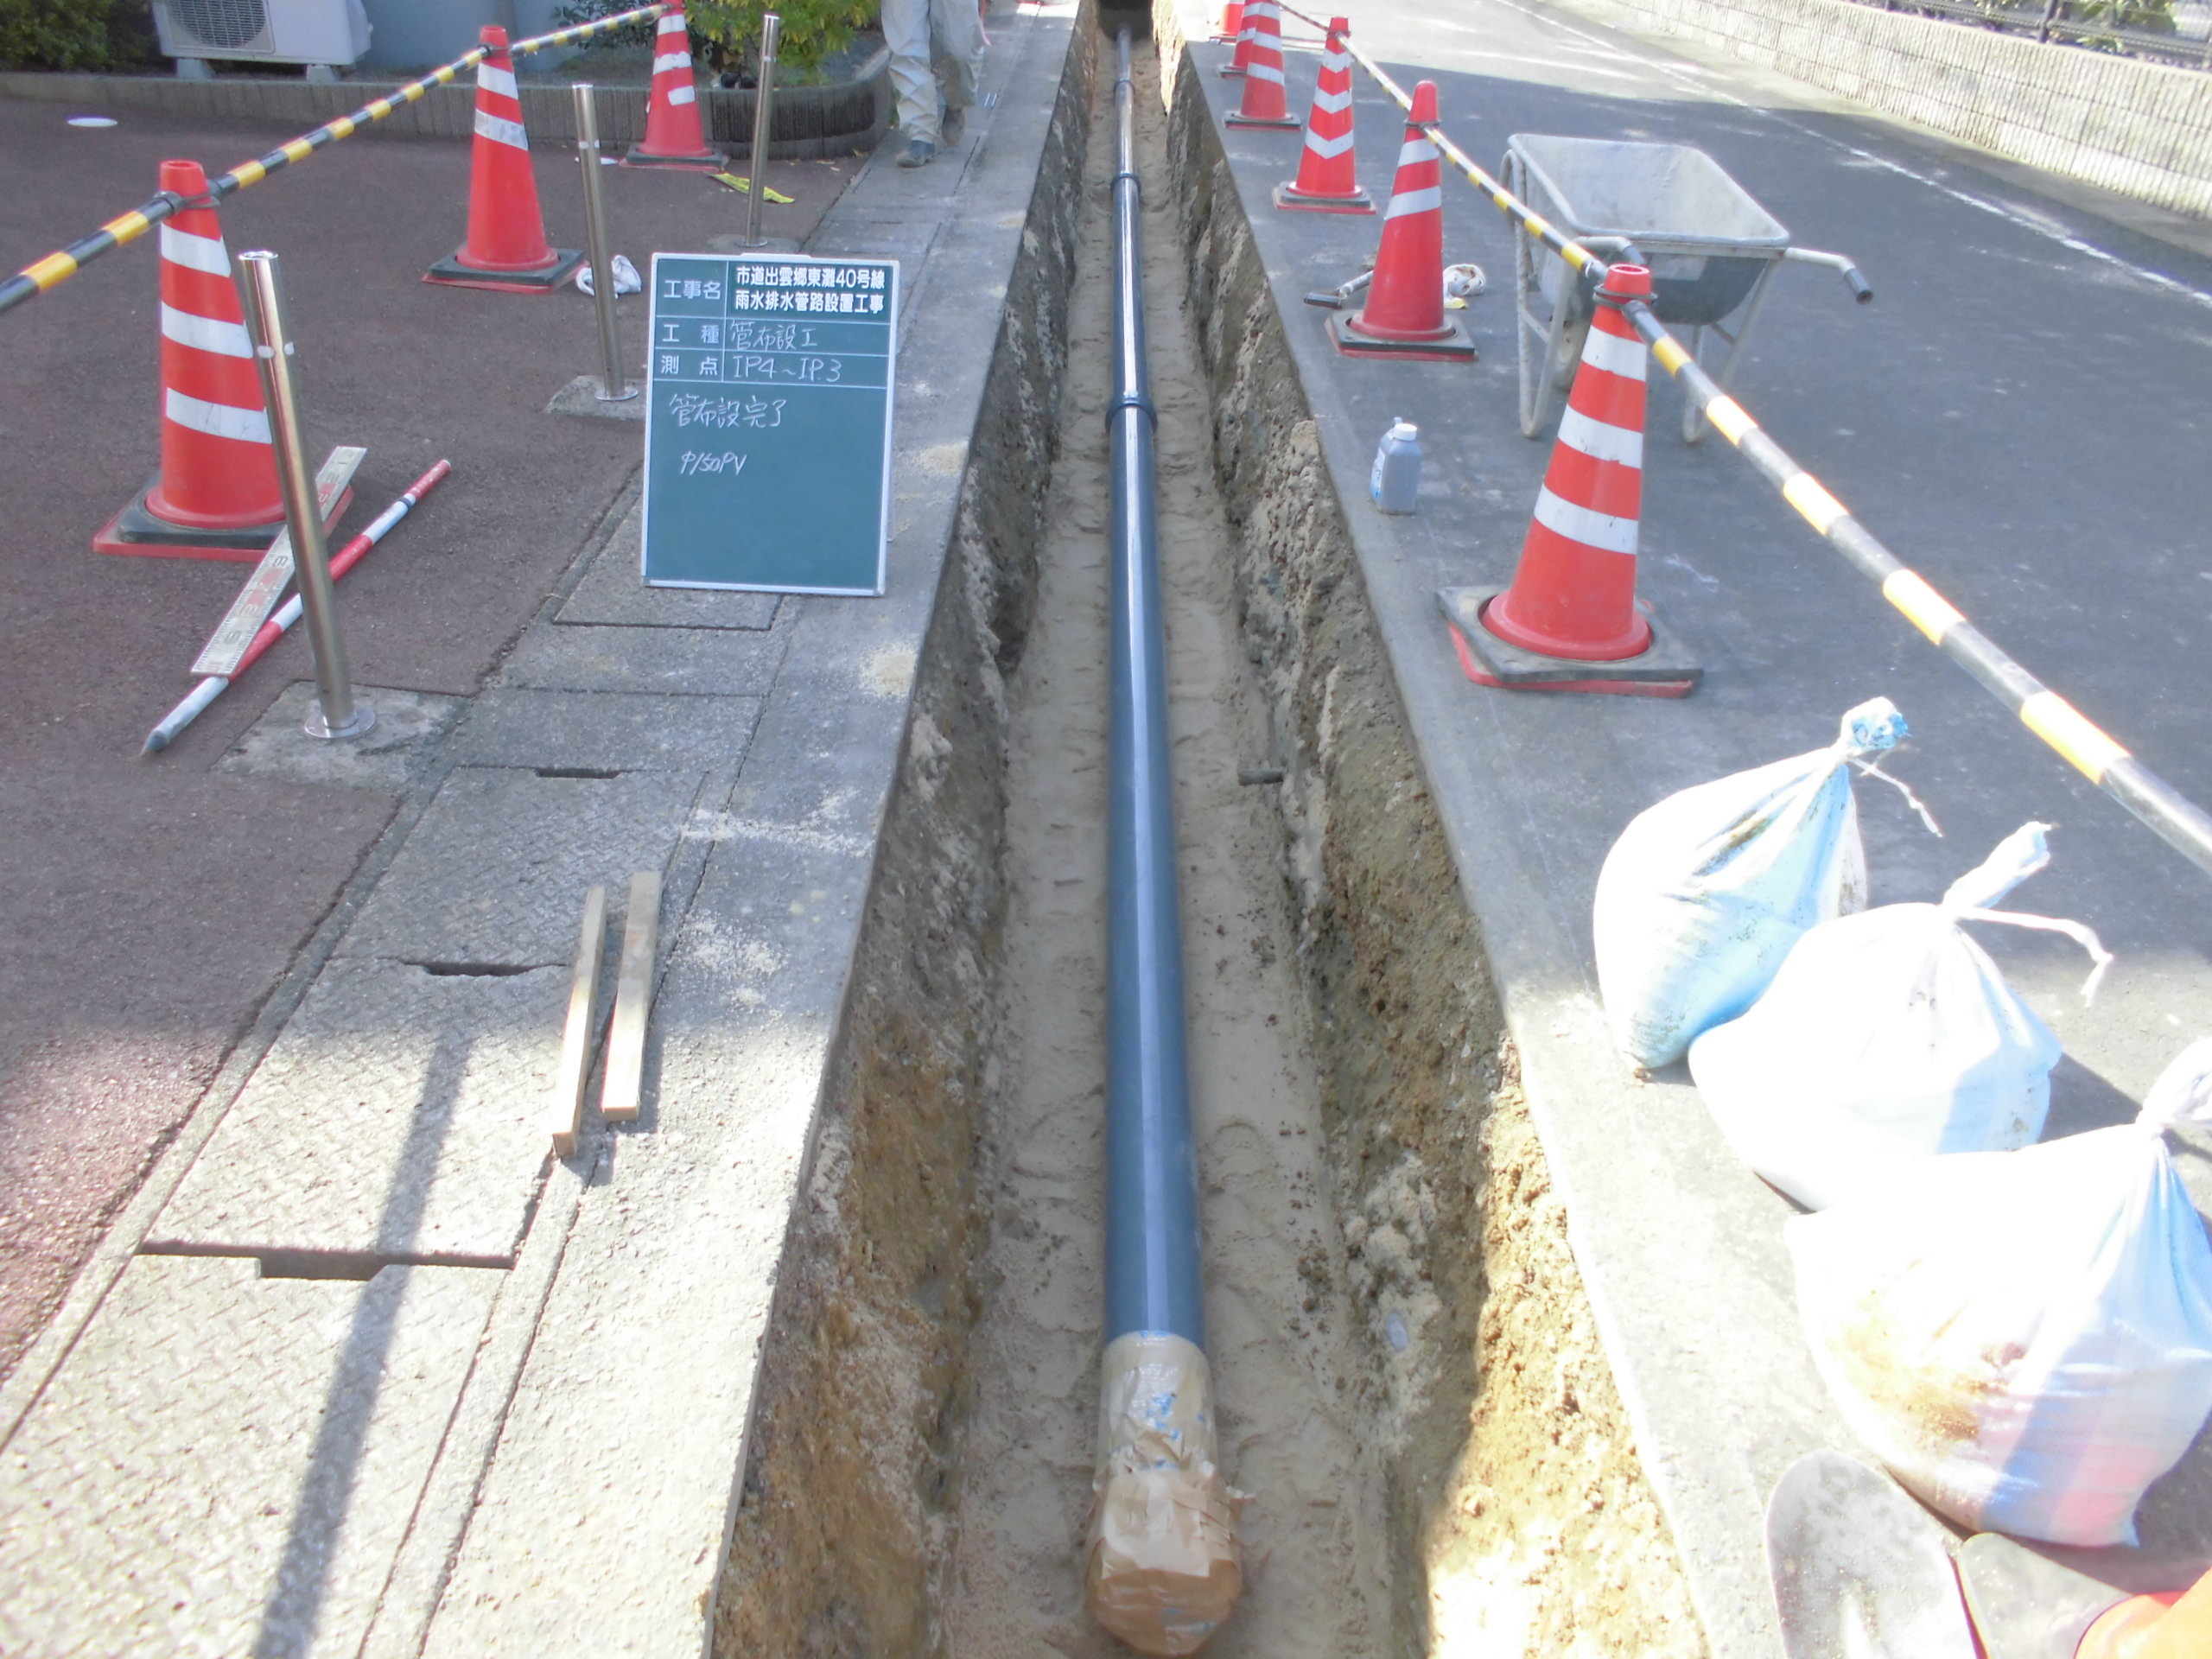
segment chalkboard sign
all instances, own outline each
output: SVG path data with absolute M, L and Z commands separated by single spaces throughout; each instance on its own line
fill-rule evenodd
M 899 269 L 897 261 L 658 253 L 653 255 L 643 520 L 643 577 L 648 585 L 873 596 L 883 593 L 890 488 L 892 396 Z

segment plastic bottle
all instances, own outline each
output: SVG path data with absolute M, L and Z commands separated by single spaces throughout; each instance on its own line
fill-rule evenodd
M 1415 511 L 1422 452 L 1418 439 L 1418 428 L 1401 417 L 1394 417 L 1394 423 L 1385 434 L 1377 450 L 1370 477 L 1370 496 L 1382 512 L 1392 514 L 1411 514 Z

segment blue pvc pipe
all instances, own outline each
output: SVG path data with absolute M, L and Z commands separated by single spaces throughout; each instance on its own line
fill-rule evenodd
M 1204 1347 L 1196 1162 L 1189 1116 L 1183 982 L 1154 493 L 1154 415 L 1149 401 L 1141 276 L 1140 188 L 1135 168 L 1129 31 L 1118 35 L 1117 171 L 1113 182 L 1117 325 L 1116 392 L 1110 410 L 1113 557 L 1112 567 L 1107 1133 L 1107 1341 L 1132 1332 L 1171 1332 Z

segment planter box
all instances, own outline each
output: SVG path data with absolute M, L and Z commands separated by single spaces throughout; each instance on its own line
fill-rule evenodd
M 0 95 L 62 103 L 86 112 L 152 111 L 190 119 L 264 123 L 298 134 L 351 112 L 404 82 L 361 79 L 319 86 L 299 79 L 223 76 L 211 80 L 180 80 L 169 77 L 0 72 Z M 893 102 L 887 50 L 878 50 L 847 82 L 778 88 L 769 154 L 772 159 L 817 159 L 872 149 L 887 130 Z M 459 84 L 435 89 L 361 133 L 467 139 L 474 130 L 474 86 Z M 756 94 L 703 86 L 699 95 L 709 138 L 741 158 L 749 154 Z M 574 142 L 572 101 L 567 85 L 523 84 L 520 93 L 527 130 L 539 142 Z M 644 87 L 606 88 L 596 94 L 602 141 L 626 147 L 644 138 L 647 94 Z

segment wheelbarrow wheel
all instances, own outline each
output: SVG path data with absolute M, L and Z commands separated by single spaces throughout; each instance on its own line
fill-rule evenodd
M 1541 281 L 1545 247 L 1516 222 L 1512 232 L 1514 248 L 1514 299 L 1522 430 L 1531 440 L 1542 436 L 1555 390 L 1567 383 L 1559 378 L 1558 360 L 1563 336 L 1573 327 L 1575 284 L 1563 275 L 1556 303 L 1544 298 Z M 1525 200 L 1528 191 L 1527 172 L 1518 158 L 1509 152 L 1499 168 L 1510 191 Z
M 1551 385 L 1560 392 L 1568 391 L 1580 365 L 1585 344 L 1592 320 L 1591 313 L 1578 310 L 1555 329 L 1549 343 L 1551 357 Z

